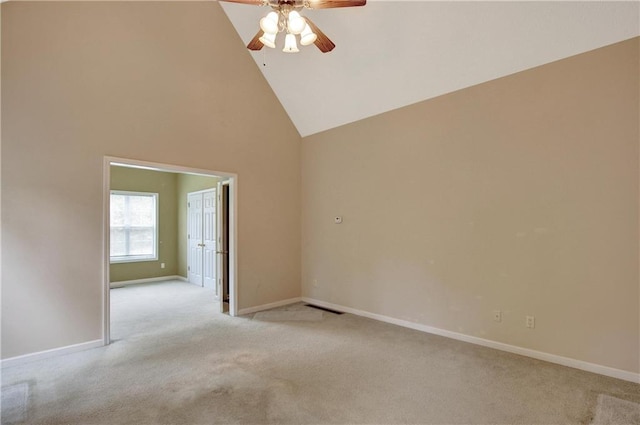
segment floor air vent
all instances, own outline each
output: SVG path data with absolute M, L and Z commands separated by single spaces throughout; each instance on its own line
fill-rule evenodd
M 305 306 L 306 306 L 321 310 L 331 313 L 339 315 L 343 314 L 343 312 L 338 311 L 331 309 L 310 304 L 305 304 Z

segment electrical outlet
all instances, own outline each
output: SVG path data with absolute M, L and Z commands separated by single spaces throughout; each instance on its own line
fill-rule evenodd
M 318 283 L 317 279 L 313 279 L 313 287 L 318 287 Z
M 526 327 L 531 329 L 535 328 L 535 317 L 533 316 L 526 316 Z
M 163 269 L 165 268 L 165 263 L 161 263 L 160 265 L 162 270 Z
M 493 313 L 493 317 L 495 322 L 501 322 L 502 320 L 502 312 L 499 310 L 494 310 Z

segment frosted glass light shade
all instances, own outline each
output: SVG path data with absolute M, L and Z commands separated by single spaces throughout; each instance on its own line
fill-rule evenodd
M 299 52 L 299 50 L 297 46 L 295 35 L 291 34 L 287 34 L 285 40 L 285 46 L 283 50 L 283 52 L 290 53 Z
M 276 46 L 275 44 L 276 34 L 272 34 L 268 33 L 265 32 L 259 39 L 259 41 L 263 43 L 263 45 L 264 45 L 270 48 L 275 48 Z
M 288 21 L 288 31 L 292 34 L 299 34 L 305 29 L 306 22 L 296 10 L 289 12 Z
M 317 35 L 313 32 L 308 24 L 306 24 L 305 27 L 300 36 L 301 37 L 300 44 L 304 46 L 307 46 L 314 43 L 317 39 Z
M 278 26 L 279 18 L 278 13 L 272 11 L 265 17 L 260 20 L 260 26 L 263 31 L 268 34 L 277 34 L 278 30 Z

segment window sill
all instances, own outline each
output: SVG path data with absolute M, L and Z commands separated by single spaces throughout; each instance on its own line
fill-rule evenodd
M 132 258 L 111 258 L 110 260 L 110 264 L 132 263 L 143 262 L 149 262 L 158 261 L 158 257 L 134 257 Z

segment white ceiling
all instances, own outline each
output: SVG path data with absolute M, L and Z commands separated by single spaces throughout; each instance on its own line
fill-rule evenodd
M 302 136 L 309 135 L 460 89 L 640 35 L 640 2 L 537 2 L 380 1 L 370 0 L 365 7 L 316 10 L 308 10 L 302 13 L 314 21 L 338 46 L 333 52 L 322 54 L 313 46 L 302 47 L 299 54 L 282 53 L 282 35 L 278 37 L 279 48 L 250 53 Z M 267 8 L 231 3 L 221 3 L 227 15 L 246 45 L 259 29 L 258 20 L 268 12 Z

